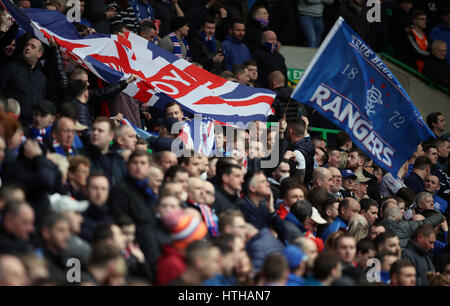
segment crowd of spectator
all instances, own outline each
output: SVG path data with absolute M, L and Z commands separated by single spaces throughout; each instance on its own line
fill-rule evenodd
M 447 64 L 446 43 L 450 37 L 450 11 L 444 8 L 445 1 L 415 1 L 413 8 L 409 0 L 382 1 L 382 23 L 369 24 L 366 19 L 367 8 L 362 0 L 334 1 L 218 1 L 146 0 L 122 1 L 81 0 L 82 18 L 73 24 L 83 37 L 95 32 L 120 35 L 132 31 L 154 44 L 215 74 L 247 86 L 270 88 L 277 93 L 268 122 L 257 121 L 246 129 L 218 126 L 214 129 L 215 151 L 209 156 L 196 153 L 188 146 L 180 144 L 179 150 L 172 151 L 179 135 L 172 132 L 173 125 L 193 118 L 175 101 L 168 103 L 163 110 L 144 108 L 140 102 L 121 91 L 136 78 L 135 74 L 115 84 L 106 84 L 71 60 L 52 39 L 49 46 L 21 30 L 6 12 L 1 12 L 0 25 L 0 285 L 236 285 L 283 285 L 294 286 L 361 285 L 380 284 L 400 286 L 450 285 L 450 251 L 447 222 L 450 196 L 449 135 L 446 131 L 446 120 L 440 112 L 429 113 L 426 122 L 436 137 L 421 143 L 395 176 L 377 166 L 341 131 L 331 143 L 309 132 L 309 122 L 322 126 L 313 111 L 290 99 L 292 88 L 287 85 L 287 69 L 283 55 L 279 51 L 281 44 L 317 47 L 338 15 L 342 15 L 364 40 L 379 51 L 390 45 L 421 72 L 430 71 L 442 81 Z M 50 2 L 19 0 L 16 5 L 23 8 L 35 7 L 67 13 L 65 0 Z M 136 127 L 158 133 L 149 139 L 139 138 L 134 127 L 122 124 L 124 117 Z M 263 168 L 263 162 L 277 158 L 273 167 Z M 69 268 L 79 262 L 79 280 L 73 281 L 78 272 Z M 375 259 L 379 261 L 379 271 L 369 264 Z M 426 36 L 436 39 L 429 44 Z

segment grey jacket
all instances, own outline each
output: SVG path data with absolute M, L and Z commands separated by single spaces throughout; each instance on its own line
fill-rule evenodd
M 395 233 L 398 237 L 400 241 L 400 246 L 403 252 L 408 242 L 412 237 L 415 231 L 420 225 L 425 224 L 429 224 L 434 227 L 440 224 L 444 220 L 444 216 L 440 213 L 439 214 L 435 214 L 429 217 L 424 220 L 418 221 L 412 221 L 400 220 L 396 221 L 388 219 L 383 221 L 379 223 L 384 226 L 387 231 L 391 231 Z
M 305 15 L 315 17 L 322 17 L 324 6 L 324 4 L 332 4 L 334 0 L 298 0 L 297 8 L 300 15 Z
M 407 245 L 405 250 L 402 254 L 402 258 L 408 260 L 415 266 L 417 275 L 417 279 L 416 283 L 418 286 L 422 286 L 426 285 L 426 276 L 427 272 L 431 271 L 435 272 L 435 268 L 432 261 L 425 250 L 415 244 L 413 240 L 410 240 Z

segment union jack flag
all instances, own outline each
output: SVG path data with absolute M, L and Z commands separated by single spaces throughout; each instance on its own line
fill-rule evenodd
M 128 85 L 124 92 L 140 101 L 146 105 L 161 109 L 170 101 L 177 101 L 182 107 L 185 112 L 192 114 L 202 114 L 218 121 L 234 124 L 240 122 L 246 124 L 255 120 L 265 121 L 276 94 L 269 90 L 250 87 L 231 82 L 210 73 L 160 48 L 143 38 L 132 33 L 127 33 L 123 35 L 112 35 L 92 34 L 82 38 L 72 24 L 68 22 L 65 16 L 59 12 L 39 9 L 18 9 L 10 0 L 0 0 L 1 4 L 13 17 L 23 29 L 32 34 L 45 44 L 49 45 L 49 38 L 53 37 L 63 52 L 85 68 L 89 70 L 102 79 L 111 84 L 127 78 L 132 74 L 138 75 L 138 80 Z

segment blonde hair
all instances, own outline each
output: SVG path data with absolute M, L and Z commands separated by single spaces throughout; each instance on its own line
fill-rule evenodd
M 349 226 L 348 233 L 353 236 L 357 243 L 358 242 L 367 237 L 369 232 L 369 225 L 367 221 L 363 216 L 359 214 L 355 214 L 350 220 L 349 222 Z

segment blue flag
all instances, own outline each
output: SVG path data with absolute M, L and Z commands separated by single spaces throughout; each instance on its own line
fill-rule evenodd
M 291 96 L 296 101 L 312 106 L 323 116 L 338 126 L 347 133 L 355 144 L 377 164 L 396 176 L 399 169 L 402 165 L 412 154 L 419 143 L 430 138 L 433 134 L 414 105 L 406 92 L 388 68 L 360 37 L 356 34 L 346 22 L 340 17 L 318 50 Z

